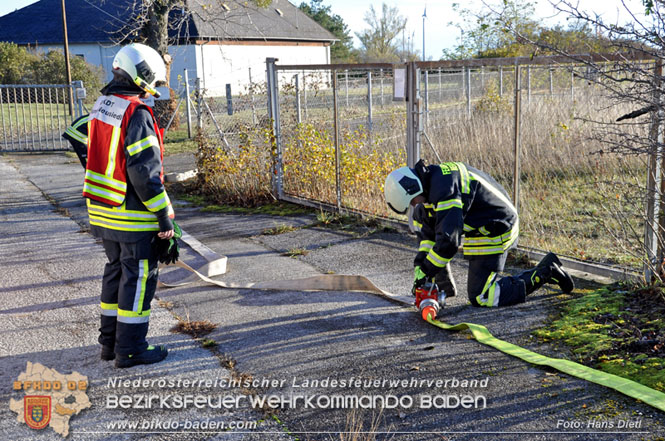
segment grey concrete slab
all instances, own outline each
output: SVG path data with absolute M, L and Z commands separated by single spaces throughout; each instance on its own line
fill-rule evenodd
M 174 439 L 229 439 L 229 433 L 152 434 L 114 428 L 112 424 L 135 421 L 141 424 L 166 420 L 231 422 L 242 421 L 257 422 L 263 415 L 245 404 L 231 410 L 209 409 L 189 409 L 176 413 L 166 409 L 109 409 L 109 397 L 120 394 L 199 394 L 213 396 L 221 391 L 207 386 L 162 388 L 158 386 L 121 388 L 110 385 L 109 380 L 214 380 L 228 379 L 231 372 L 221 366 L 218 359 L 188 336 L 170 332 L 177 321 L 170 312 L 153 302 L 149 338 L 153 344 L 166 344 L 170 350 L 169 357 L 160 364 L 120 370 L 113 367 L 113 363 L 100 360 L 98 343 L 99 299 L 102 271 L 106 259 L 102 247 L 89 235 L 80 233 L 79 225 L 56 211 L 37 189 L 4 160 L 0 159 L 0 222 L 3 227 L 0 233 L 0 266 L 3 270 L 0 279 L 0 358 L 3 367 L 0 376 L 0 436 L 4 440 L 51 440 L 63 438 L 48 427 L 37 432 L 16 421 L 17 415 L 8 408 L 9 399 L 21 401 L 25 393 L 13 390 L 13 383 L 29 362 L 39 363 L 66 375 L 74 371 L 88 377 L 89 385 L 87 393 L 92 405 L 69 421 L 69 439 L 93 440 Z M 274 439 L 286 439 L 280 426 L 273 421 L 265 421 L 248 433 L 237 433 L 233 439 L 261 440 L 266 438 L 259 432 L 270 431 L 276 434 Z M 232 395 L 243 395 L 239 387 L 221 390 Z
M 411 308 L 401 307 L 371 294 L 338 292 L 312 293 L 281 291 L 224 290 L 197 284 L 158 292 L 159 297 L 174 302 L 176 313 L 194 320 L 209 320 L 219 325 L 210 337 L 219 343 L 219 351 L 235 363 L 236 372 L 285 382 L 278 388 L 256 389 L 256 393 L 273 392 L 282 395 L 393 395 L 413 398 L 414 406 L 384 410 L 378 417 L 377 429 L 392 433 L 379 435 L 378 439 L 411 440 L 438 439 L 632 440 L 663 438 L 662 413 L 607 389 L 550 370 L 529 365 L 471 340 L 467 334 L 446 332 L 422 322 Z M 288 279 L 327 272 L 367 275 L 382 288 L 401 294 L 409 291 L 412 280 L 413 239 L 396 234 L 379 234 L 364 238 L 355 238 L 328 231 L 302 230 L 279 237 L 256 236 L 288 218 L 198 212 L 194 209 L 180 209 L 179 218 L 184 228 L 217 252 L 229 256 L 229 273 L 221 279 L 236 282 Z M 529 339 L 530 332 L 541 325 L 557 300 L 556 291 L 540 290 L 523 305 L 499 309 L 478 309 L 466 305 L 466 263 L 456 259 L 451 263 L 460 293 L 443 312 L 443 320 L 450 322 L 468 321 L 484 324 L 499 338 L 556 356 L 556 352 Z M 340 439 L 338 432 L 350 429 L 349 418 L 358 420 L 367 431 L 379 410 L 330 409 L 320 405 L 309 408 L 301 403 L 293 409 L 282 409 L 277 413 L 286 428 L 306 440 Z M 426 409 L 417 404 L 430 394 L 446 395 L 465 394 L 487 400 L 479 409 L 452 408 Z M 592 429 L 589 422 L 613 423 L 641 417 L 640 434 L 624 429 Z M 308 385 L 304 382 L 329 379 L 378 380 L 378 384 Z M 281 255 L 285 249 L 308 248 L 309 254 L 294 259 Z M 455 384 L 454 380 L 487 380 L 487 386 Z M 420 380 L 447 380 L 449 385 L 429 386 Z M 308 218 L 289 218 L 294 226 L 308 225 Z M 277 439 L 271 432 L 260 439 Z M 197 360 L 182 368 L 197 366 Z M 395 379 L 406 383 L 390 384 Z
M 192 153 L 180 153 L 178 154 L 167 154 L 164 158 L 164 170 L 166 174 L 173 173 L 183 173 L 192 170 L 196 169 L 196 156 Z
M 221 238 L 227 239 L 249 237 L 262 234 L 265 230 L 272 229 L 281 225 L 285 225 L 297 228 L 309 225 L 315 220 L 314 215 L 284 216 L 274 216 L 259 214 L 226 213 L 202 212 L 194 207 L 178 207 L 176 211 L 176 218 L 186 231 L 204 243 Z
M 348 231 L 338 230 L 333 230 L 322 227 L 312 227 L 310 228 L 302 228 L 295 231 L 279 234 L 264 234 L 256 236 L 255 240 L 263 245 L 267 247 L 283 253 L 291 250 L 298 249 L 310 251 L 322 248 L 326 248 L 356 239 L 354 235 Z

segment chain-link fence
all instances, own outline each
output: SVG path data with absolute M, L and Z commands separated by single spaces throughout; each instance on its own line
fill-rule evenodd
M 617 117 L 631 110 L 625 104 L 613 102 L 599 82 L 598 73 L 578 64 L 545 66 L 464 68 L 448 74 L 448 94 L 440 94 L 438 70 L 421 75 L 429 77 L 429 104 L 426 108 L 421 155 L 430 162 L 449 161 L 464 161 L 493 175 L 506 189 L 515 201 L 520 214 L 520 246 L 555 252 L 580 259 L 636 267 L 642 264 L 642 236 L 644 231 L 646 161 L 638 155 L 629 157 L 608 153 L 598 131 L 607 125 L 612 125 Z M 624 183 L 631 181 L 634 185 L 629 193 Z M 438 99 L 446 95 L 455 99 Z M 436 79 L 432 88 L 432 75 Z M 450 89 L 459 91 L 456 96 Z
M 183 89 L 184 96 L 190 97 L 184 116 L 192 120 L 191 125 L 199 135 L 198 139 L 199 149 L 197 155 L 197 163 L 203 177 L 205 189 L 222 201 L 244 204 L 261 202 L 270 198 L 271 180 L 270 120 L 267 115 L 267 93 L 265 81 L 255 82 L 251 81 L 240 90 L 231 91 L 231 86 L 227 84 L 225 96 L 210 96 L 199 79 L 192 79 Z
M 267 65 L 267 83 L 253 84 L 244 92 L 216 98 L 201 97 L 199 105 L 203 147 L 198 156 L 203 159 L 205 183 L 224 200 L 250 201 L 268 194 L 291 202 L 314 203 L 385 217 L 396 217 L 387 209 L 383 196 L 383 184 L 388 172 L 422 158 L 428 162 L 463 161 L 493 175 L 514 199 L 521 215 L 521 246 L 551 251 L 585 260 L 636 267 L 643 263 L 645 194 L 648 158 L 644 155 L 622 156 L 609 152 L 599 130 L 614 126 L 615 118 L 634 109 L 609 97 L 603 84 L 603 72 L 583 64 L 571 64 L 561 57 L 533 59 L 472 60 L 399 64 L 283 66 L 269 59 Z M 636 136 L 648 136 L 648 126 L 638 124 L 624 128 Z M 610 61 L 599 69 L 613 69 Z
M 62 139 L 61 135 L 70 124 L 74 118 L 81 115 L 82 109 L 82 102 L 85 97 L 85 92 L 81 82 L 71 85 L 0 85 L 0 151 L 6 152 L 50 151 L 66 150 L 70 147 L 67 142 Z
M 283 179 L 278 188 L 288 200 L 309 200 L 381 216 L 393 216 L 383 202 L 382 187 L 385 177 L 392 169 L 410 163 L 409 157 L 424 157 L 429 163 L 464 161 L 493 175 L 516 201 L 521 217 L 521 245 L 587 260 L 638 267 L 642 262 L 642 244 L 638 236 L 644 233 L 645 198 L 627 190 L 624 184 L 632 179 L 637 185 L 632 188 L 645 188 L 646 159 L 638 155 L 630 157 L 608 154 L 596 131 L 631 109 L 610 99 L 602 86 L 601 73 L 584 65 L 561 63 L 519 65 L 512 60 L 499 64 L 496 59 L 483 66 L 483 60 L 468 62 L 414 63 L 415 84 L 406 83 L 406 95 L 417 96 L 417 100 L 394 101 L 395 66 L 377 65 L 336 66 L 275 66 L 279 93 L 279 140 L 282 165 L 274 173 Z M 410 153 L 409 144 L 417 148 Z
M 381 194 L 383 180 L 389 171 L 406 163 L 405 149 L 406 141 L 404 104 L 392 101 L 393 85 L 392 71 L 375 65 L 335 71 L 307 70 L 280 70 L 279 116 L 281 135 L 283 194 L 287 197 L 303 198 L 349 209 L 387 215 Z

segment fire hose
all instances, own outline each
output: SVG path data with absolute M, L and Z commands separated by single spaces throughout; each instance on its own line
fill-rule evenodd
M 404 296 L 397 296 L 380 289 L 364 276 L 352 275 L 322 275 L 305 278 L 244 284 L 226 283 L 214 280 L 195 270 L 180 260 L 174 264 L 191 272 L 199 279 L 222 288 L 243 289 L 317 291 L 330 291 L 363 292 L 377 294 L 391 301 L 405 305 L 417 307 L 423 319 L 430 324 L 447 331 L 458 332 L 468 329 L 477 342 L 494 348 L 506 354 L 535 365 L 548 366 L 566 374 L 613 389 L 625 395 L 636 399 L 665 412 L 665 394 L 634 381 L 585 366 L 569 360 L 548 357 L 494 337 L 485 326 L 472 323 L 447 324 L 436 319 L 437 314 L 445 302 L 445 296 L 438 292 L 435 285 L 426 285 L 416 292 L 416 298 Z M 174 284 L 160 284 L 165 287 L 182 286 L 192 282 L 188 281 Z

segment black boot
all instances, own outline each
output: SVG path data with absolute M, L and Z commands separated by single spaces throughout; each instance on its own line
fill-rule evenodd
M 436 274 L 435 278 L 435 282 L 441 291 L 445 293 L 446 297 L 455 297 L 457 292 L 456 285 L 450 269 L 449 265 L 446 265 L 443 269 Z
M 536 267 L 520 274 L 516 276 L 524 281 L 527 295 L 538 289 L 544 284 L 558 284 L 564 293 L 570 293 L 574 288 L 574 282 L 571 276 L 561 268 L 561 263 L 558 258 L 554 253 L 548 253 L 539 263 Z
M 545 268 L 549 268 L 551 272 L 549 279 L 544 283 L 554 283 L 558 285 L 564 293 L 571 293 L 575 287 L 572 277 L 562 268 L 562 264 L 558 257 L 554 253 L 550 252 L 539 262 L 538 267 Z
M 537 267 L 530 270 L 525 271 L 516 276 L 523 281 L 525 285 L 526 291 L 526 295 L 530 294 L 542 286 L 546 281 L 549 276 L 550 271 L 542 268 Z
M 114 348 L 109 346 L 103 345 L 102 346 L 101 355 L 101 359 L 106 361 L 110 361 L 115 359 L 115 357 Z
M 157 363 L 165 359 L 168 353 L 166 346 L 149 346 L 146 350 L 138 354 L 126 355 L 118 355 L 115 364 L 115 368 L 126 368 L 141 364 L 150 364 Z

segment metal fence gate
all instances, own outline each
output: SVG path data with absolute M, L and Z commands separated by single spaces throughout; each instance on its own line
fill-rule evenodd
M 61 135 L 74 119 L 81 115 L 83 111 L 83 100 L 86 94 L 82 82 L 76 81 L 69 85 L 0 85 L 0 152 L 36 152 L 69 150 L 69 144 L 63 139 Z
M 461 160 L 490 173 L 511 195 L 520 213 L 520 244 L 524 247 L 554 252 L 582 260 L 638 268 L 642 265 L 645 197 L 631 197 L 626 190 L 646 192 L 646 155 L 600 154 L 603 146 L 595 139 L 595 127 L 586 121 L 607 120 L 609 125 L 619 116 L 633 110 L 630 103 L 612 101 L 602 84 L 603 69 L 621 74 L 621 56 L 580 56 L 596 63 L 573 62 L 566 57 L 547 57 L 421 62 L 394 65 L 382 64 L 346 65 L 278 65 L 275 59 L 267 59 L 267 84 L 269 117 L 272 123 L 273 192 L 279 199 L 309 205 L 321 205 L 386 217 L 393 217 L 384 203 L 382 187 L 386 175 L 397 166 L 412 165 L 421 157 L 431 163 Z M 623 127 L 638 137 L 648 136 L 648 124 Z M 653 70 L 653 60 L 634 58 L 647 73 Z

